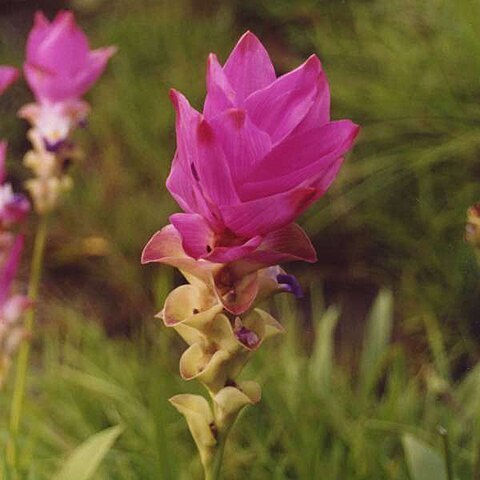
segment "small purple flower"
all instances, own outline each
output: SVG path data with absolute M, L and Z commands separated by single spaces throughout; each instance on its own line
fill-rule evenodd
M 243 326 L 234 332 L 238 340 L 249 349 L 254 349 L 259 342 L 259 338 L 257 334 L 253 331 Z
M 303 298 L 303 291 L 297 279 L 294 275 L 286 274 L 278 274 L 277 277 L 277 281 L 284 291 L 291 293 L 298 299 Z
M 5 161 L 7 145 L 6 142 L 0 142 L 0 225 L 3 227 L 8 227 L 22 222 L 30 210 L 30 204 L 28 200 L 24 195 L 14 193 L 10 183 L 5 182 L 6 178 L 6 174 Z

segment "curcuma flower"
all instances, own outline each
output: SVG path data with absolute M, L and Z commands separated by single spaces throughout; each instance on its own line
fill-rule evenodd
M 193 258 L 223 263 L 246 259 L 259 264 L 270 265 L 290 260 L 315 261 L 316 255 L 308 239 L 299 227 L 290 226 L 300 214 L 327 191 L 339 171 L 344 155 L 351 147 L 360 128 L 349 120 L 331 121 L 329 87 L 319 59 L 314 54 L 298 68 L 277 78 L 268 54 L 258 39 L 248 31 L 240 40 L 222 68 L 214 54 L 209 55 L 207 69 L 207 94 L 202 114 L 195 110 L 181 93 L 172 89 L 171 98 L 176 110 L 177 150 L 166 186 L 185 212 L 170 216 L 171 222 L 181 235 L 185 251 Z
M 73 13 L 68 11 L 60 11 L 53 21 L 49 22 L 42 12 L 37 12 L 33 28 L 30 33 L 27 41 L 26 60 L 24 67 L 25 77 L 38 102 L 43 103 L 53 103 L 79 100 L 97 80 L 103 72 L 109 59 L 116 51 L 115 47 L 108 47 L 95 50 L 90 50 L 88 39 L 82 30 L 77 26 Z
M 314 55 L 298 68 L 278 78 L 265 48 L 252 33 L 247 32 L 239 41 L 223 67 L 212 53 L 207 65 L 207 93 L 202 114 L 195 110 L 181 93 L 171 90 L 171 98 L 176 111 L 177 149 L 166 185 L 184 212 L 170 215 L 170 223 L 154 234 L 143 250 L 142 263 L 158 262 L 178 268 L 189 283 L 178 287 L 167 296 L 162 312 L 157 315 L 167 327 L 174 328 L 188 346 L 180 359 L 180 374 L 184 380 L 197 379 L 209 392 L 210 404 L 203 396 L 186 394 L 173 396 L 170 401 L 185 417 L 199 451 L 207 480 L 217 479 L 226 438 L 241 409 L 258 402 L 261 396 L 260 386 L 254 382 L 238 380 L 243 367 L 265 340 L 283 332 L 281 324 L 259 306 L 276 293 L 286 292 L 302 297 L 301 287 L 295 277 L 286 273 L 278 264 L 295 260 L 316 261 L 316 253 L 307 235 L 295 222 L 296 218 L 327 191 L 340 169 L 344 155 L 351 147 L 360 128 L 349 120 L 331 121 L 329 87 L 319 59 Z
M 27 82 L 34 94 L 36 102 L 25 105 L 19 110 L 19 116 L 27 120 L 32 127 L 28 134 L 34 148 L 25 156 L 25 165 L 33 171 L 35 178 L 29 180 L 26 185 L 34 200 L 36 210 L 42 214 L 54 209 L 61 194 L 70 188 L 71 180 L 65 172 L 65 166 L 81 155 L 71 140 L 72 132 L 85 124 L 90 107 L 82 98 L 103 73 L 111 56 L 116 52 L 116 48 L 111 46 L 90 51 L 88 39 L 83 31 L 77 26 L 73 13 L 68 11 L 60 11 L 51 23 L 41 12 L 37 12 L 33 27 L 28 37 L 26 49 L 26 60 L 24 64 L 24 72 Z

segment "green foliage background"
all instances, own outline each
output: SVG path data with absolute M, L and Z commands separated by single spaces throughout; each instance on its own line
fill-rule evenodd
M 279 317 L 289 325 L 288 337 L 266 350 L 248 373 L 265 384 L 265 401 L 242 418 L 227 466 L 228 478 L 269 478 L 408 479 L 400 438 L 409 432 L 441 448 L 434 426 L 441 422 L 451 434 L 457 477 L 470 478 L 476 450 L 475 429 L 480 391 L 477 386 L 479 278 L 474 256 L 463 240 L 465 208 L 479 199 L 480 105 L 480 3 L 467 0 L 328 0 L 216 0 L 74 0 L 66 6 L 74 9 L 95 46 L 116 44 L 120 49 L 103 78 L 87 97 L 93 106 L 89 127 L 78 136 L 87 155 L 74 169 L 75 188 L 52 223 L 42 295 L 41 318 L 25 428 L 23 466 L 33 478 L 50 478 L 64 453 L 92 433 L 120 422 L 126 428 L 97 478 L 143 479 L 196 478 L 198 467 L 186 426 L 165 400 L 172 394 L 196 388 L 177 379 L 176 362 L 182 347 L 172 335 L 151 319 L 172 286 L 181 281 L 166 267 L 140 267 L 138 260 L 143 245 L 176 208 L 164 186 L 174 148 L 174 116 L 167 96 L 170 86 L 183 91 L 198 108 L 203 102 L 205 59 L 212 50 L 224 59 L 241 33 L 250 28 L 264 41 L 280 74 L 296 66 L 313 51 L 320 56 L 331 83 L 333 118 L 350 118 L 364 127 L 359 140 L 330 193 L 301 220 L 320 253 L 316 267 L 291 266 L 311 295 L 300 305 L 279 304 Z M 24 39 L 35 7 L 53 12 L 63 4 L 52 2 L 10 2 L 0 7 L 1 62 L 21 64 Z M 19 159 L 26 150 L 25 127 L 13 114 L 31 96 L 20 83 L 0 100 L 2 111 L 1 136 L 10 139 L 10 167 L 18 184 L 26 176 Z M 379 286 L 393 291 L 395 320 L 379 347 L 362 339 L 377 337 L 364 328 L 365 317 Z M 343 312 L 328 328 L 318 296 Z M 115 337 L 106 336 L 96 323 L 104 324 Z M 320 330 L 331 340 L 312 340 Z

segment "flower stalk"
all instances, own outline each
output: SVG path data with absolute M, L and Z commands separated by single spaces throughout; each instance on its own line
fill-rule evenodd
M 24 156 L 24 165 L 32 171 L 33 177 L 25 182 L 25 188 L 29 191 L 35 211 L 40 216 L 34 244 L 28 293 L 30 301 L 34 302 L 38 299 L 50 212 L 56 210 L 63 194 L 71 188 L 73 182 L 68 173 L 68 166 L 82 155 L 72 140 L 73 131 L 85 124 L 90 107 L 82 98 L 98 79 L 105 69 L 110 58 L 116 51 L 115 46 L 91 50 L 86 35 L 77 25 L 72 11 L 60 11 L 51 23 L 41 11 L 36 13 L 33 27 L 27 39 L 26 56 L 23 68 L 26 80 L 35 97 L 35 102 L 23 106 L 17 114 L 28 121 L 31 127 L 27 135 L 33 147 Z M 17 359 L 16 375 L 10 413 L 10 434 L 7 446 L 7 464 L 15 471 L 17 464 L 17 443 L 22 414 L 31 346 L 30 341 L 24 341 L 20 347 Z M 36 309 L 31 309 L 24 320 L 25 335 L 30 339 L 34 333 Z M 2 85 L 2 78 L 0 74 L 0 90 Z
M 17 459 L 16 446 L 22 412 L 31 345 L 30 341 L 23 341 L 18 352 L 16 370 L 9 425 L 10 429 L 10 433 L 9 440 L 7 444 L 7 462 L 12 469 L 16 468 Z M 31 272 L 28 290 L 28 297 L 32 302 L 36 302 L 38 296 L 41 278 L 43 261 L 48 229 L 48 215 L 41 215 L 35 239 L 33 254 L 31 265 Z M 24 326 L 29 340 L 32 336 L 35 320 L 36 308 L 31 308 L 26 312 Z

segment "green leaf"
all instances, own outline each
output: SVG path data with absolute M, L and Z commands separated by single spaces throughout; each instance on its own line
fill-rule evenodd
M 310 362 L 310 379 L 315 389 L 320 393 L 328 391 L 330 387 L 330 381 L 332 376 L 334 344 L 333 334 L 339 318 L 339 313 L 338 308 L 330 307 L 322 316 L 316 329 L 315 342 L 314 348 Z
M 381 290 L 375 301 L 368 318 L 364 340 L 360 368 L 360 384 L 363 392 L 367 394 L 375 385 L 382 370 L 383 360 L 387 351 L 391 337 L 393 322 L 393 296 L 391 292 L 387 290 Z
M 440 454 L 427 444 L 410 434 L 405 434 L 401 437 L 409 472 L 412 480 L 447 480 L 447 474 L 444 461 Z
M 73 451 L 59 472 L 55 475 L 54 480 L 87 480 L 92 478 L 104 457 L 109 451 L 118 437 L 123 432 L 123 427 L 119 426 L 115 426 L 102 431 L 95 434 L 90 437 Z

